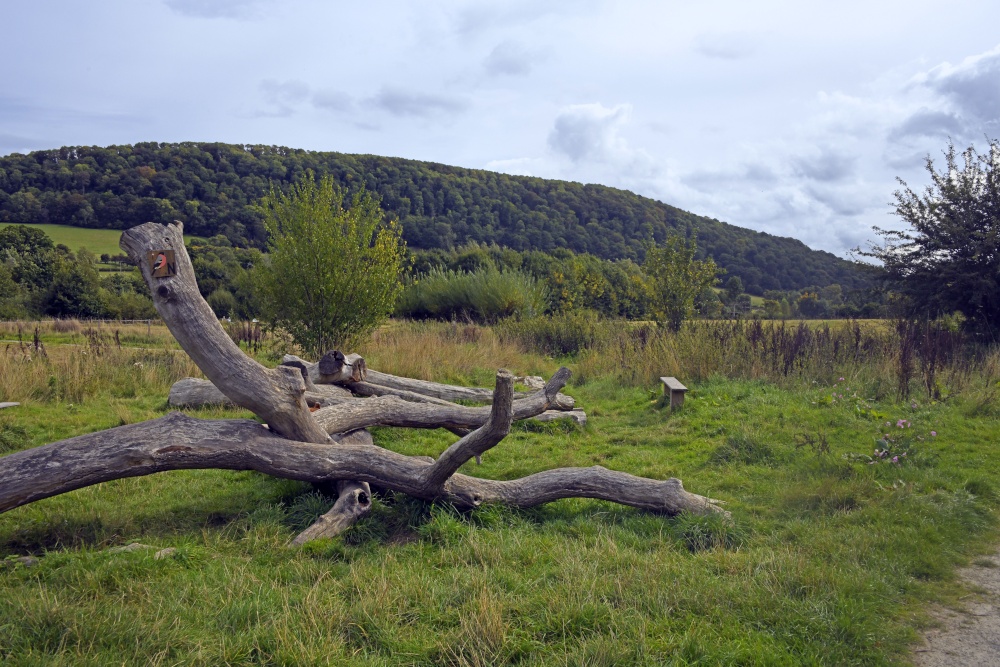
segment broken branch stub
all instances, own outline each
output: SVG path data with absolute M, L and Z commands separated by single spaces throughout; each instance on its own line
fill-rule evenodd
M 489 449 L 497 445 L 509 432 L 513 417 L 513 375 L 502 368 L 497 374 L 493 401 L 489 415 L 484 424 L 446 449 L 424 474 L 422 481 L 429 493 L 433 493 L 443 488 L 444 483 L 468 460 L 479 456 Z

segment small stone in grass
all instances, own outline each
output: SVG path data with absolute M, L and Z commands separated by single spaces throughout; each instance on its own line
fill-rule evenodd
M 134 542 L 124 546 L 113 547 L 108 551 L 112 553 L 128 552 L 132 552 L 145 549 L 153 549 L 154 547 L 136 542 Z

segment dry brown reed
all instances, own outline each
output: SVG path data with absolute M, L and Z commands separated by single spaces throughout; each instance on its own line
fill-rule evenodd
M 0 384 L 3 400 L 82 403 L 94 396 L 132 397 L 159 392 L 165 393 L 173 382 L 186 376 L 199 375 L 198 369 L 184 353 L 170 350 L 119 348 L 113 344 L 103 346 L 99 354 L 91 348 L 80 346 L 49 346 L 47 355 L 35 354 L 30 348 L 8 343 L 0 351 Z
M 381 371 L 421 379 L 448 382 L 491 382 L 491 378 L 482 377 L 485 369 L 507 368 L 516 373 L 550 373 L 556 366 L 522 350 L 519 346 L 502 342 L 492 328 L 469 324 L 426 322 L 395 321 L 378 330 L 361 352 L 370 366 Z
M 52 321 L 51 324 L 52 330 L 59 333 L 75 333 L 81 330 L 82 326 L 79 320 L 74 318 L 72 319 L 57 319 Z
M 257 354 L 263 351 L 268 338 L 258 321 L 232 321 L 226 320 L 221 323 L 225 331 L 234 342 L 250 352 L 252 354 Z

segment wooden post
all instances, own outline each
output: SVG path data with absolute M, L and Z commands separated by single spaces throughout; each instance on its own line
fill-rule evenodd
M 669 393 L 671 411 L 672 409 L 679 408 L 683 405 L 687 388 L 674 377 L 661 377 L 660 379 L 664 386 L 664 394 L 666 397 Z

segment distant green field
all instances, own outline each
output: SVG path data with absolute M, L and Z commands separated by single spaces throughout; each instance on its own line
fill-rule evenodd
M 74 251 L 74 252 L 83 246 L 98 256 L 105 254 L 116 255 L 122 253 L 118 244 L 122 231 L 106 229 L 90 229 L 64 225 L 44 224 L 30 224 L 26 226 L 42 229 L 56 244 L 64 244 Z M 8 226 L 14 223 L 0 223 L 0 229 Z M 184 236 L 188 241 L 195 237 Z
M 751 305 L 754 307 L 762 307 L 765 301 L 764 297 L 755 295 L 749 295 L 751 300 Z M 711 288 L 718 294 L 720 294 L 725 290 L 720 287 L 715 287 Z
M 89 229 L 63 225 L 43 224 L 31 224 L 26 226 L 40 229 L 46 233 L 55 244 L 63 244 L 75 251 L 82 247 L 84 247 L 99 256 L 105 253 L 114 255 L 123 252 L 119 249 L 118 242 L 121 235 L 121 230 L 98 229 Z M 7 227 L 13 223 L 0 223 L 0 229 Z

